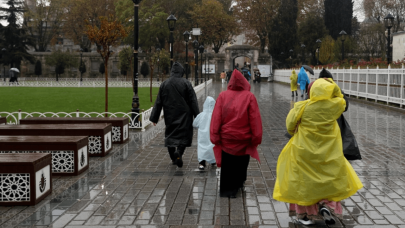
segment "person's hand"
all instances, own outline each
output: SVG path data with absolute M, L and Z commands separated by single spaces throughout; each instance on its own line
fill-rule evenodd
M 155 127 L 157 123 L 153 123 L 153 124 Z

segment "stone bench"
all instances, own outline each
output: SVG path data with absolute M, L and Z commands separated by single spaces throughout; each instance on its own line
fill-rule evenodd
M 83 124 L 104 123 L 108 123 L 112 124 L 112 143 L 122 143 L 126 142 L 129 138 L 129 117 L 71 117 L 73 118 L 68 117 L 64 118 L 54 117 L 31 117 L 20 120 L 20 124 Z
M 5 135 L 12 136 L 10 135 L 43 136 L 89 136 L 87 151 L 88 150 L 90 156 L 104 156 L 108 154 L 112 149 L 111 124 L 105 123 L 99 123 L 97 124 L 36 124 L 4 125 L 0 125 L 0 135 Z
M 0 136 L 0 154 L 23 153 L 48 153 L 52 154 L 52 174 L 57 175 L 65 175 L 70 176 L 77 175 L 88 169 L 88 153 L 87 149 L 88 141 L 88 136 Z
M 39 153 L 29 153 L 27 154 L 0 154 L 0 206 L 34 205 L 52 193 L 52 181 L 51 174 L 52 158 L 51 154 Z
M 7 123 L 7 121 L 6 117 L 0 117 L 0 125 L 3 125 Z

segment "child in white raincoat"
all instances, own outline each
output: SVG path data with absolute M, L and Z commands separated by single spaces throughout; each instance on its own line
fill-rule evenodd
M 215 105 L 215 101 L 213 97 L 208 96 L 205 101 L 203 106 L 203 110 L 195 119 L 193 123 L 193 127 L 198 128 L 198 151 L 199 169 L 204 169 L 206 165 L 206 162 L 210 163 L 210 164 L 215 166 L 216 162 L 213 150 L 214 145 L 210 142 L 210 126 L 212 114 Z

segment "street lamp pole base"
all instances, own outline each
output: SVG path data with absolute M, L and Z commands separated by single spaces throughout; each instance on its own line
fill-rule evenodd
M 135 94 L 132 99 L 132 107 L 131 111 L 133 112 L 131 116 L 131 120 L 132 119 L 134 124 L 139 123 L 139 126 L 140 128 L 142 123 L 139 122 L 140 113 L 139 104 L 139 98 L 137 94 Z M 137 113 L 139 114 L 136 114 Z

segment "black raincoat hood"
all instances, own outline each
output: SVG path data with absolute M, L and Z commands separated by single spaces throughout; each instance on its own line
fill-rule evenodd
M 323 68 L 319 75 L 319 78 L 331 78 L 333 81 L 333 77 L 332 75 L 329 71 L 324 68 Z
M 180 63 L 176 62 L 175 62 L 172 67 L 171 72 L 171 77 L 176 77 L 180 78 L 184 76 L 185 71 L 183 67 Z

